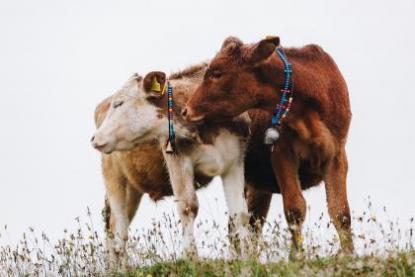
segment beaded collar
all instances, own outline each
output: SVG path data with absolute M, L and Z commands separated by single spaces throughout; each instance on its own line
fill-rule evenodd
M 174 105 L 173 100 L 173 88 L 170 83 L 171 82 L 167 81 L 167 98 L 168 96 L 167 102 L 167 106 L 168 108 L 167 113 L 168 119 L 168 128 L 169 134 L 168 139 L 166 143 L 166 153 L 167 153 L 171 154 L 176 153 L 175 132 L 173 124 L 173 109 Z
M 280 126 L 282 121 L 287 115 L 290 110 L 292 104 L 293 96 L 292 68 L 292 66 L 287 59 L 282 49 L 277 47 L 276 52 L 282 61 L 284 65 L 284 74 L 285 78 L 284 81 L 283 86 L 280 92 L 280 100 L 275 109 L 272 118 L 271 123 L 271 127 L 265 131 L 264 143 L 271 146 L 271 151 L 273 151 L 274 145 L 278 139 L 280 135 L 278 130 Z

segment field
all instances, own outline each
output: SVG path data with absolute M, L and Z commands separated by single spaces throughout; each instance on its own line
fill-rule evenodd
M 415 276 L 415 252 L 401 252 L 392 254 L 384 258 L 374 256 L 352 257 L 338 257 L 314 258 L 288 262 L 284 261 L 272 263 L 261 264 L 256 259 L 245 261 L 202 260 L 181 260 L 176 262 L 160 263 L 153 266 L 140 268 L 134 271 L 130 271 L 126 276 L 233 276 L 357 276 Z
M 92 221 L 86 215 L 86 220 L 76 219 L 74 232 L 65 231 L 61 239 L 56 242 L 51 242 L 45 233 L 39 233 L 31 227 L 16 246 L 4 245 L 0 247 L 0 276 L 357 276 L 415 276 L 415 250 L 413 246 L 413 218 L 409 219 L 408 228 L 404 230 L 399 228 L 397 222 L 380 223 L 370 211 L 353 217 L 354 237 L 357 250 L 356 255 L 344 255 L 339 252 L 339 245 L 335 236 L 330 240 L 322 240 L 321 237 L 332 225 L 321 220 L 312 227 L 304 230 L 305 250 L 293 258 L 289 258 L 289 234 L 283 227 L 282 218 L 266 223 L 262 236 L 252 235 L 247 255 L 242 260 L 229 246 L 229 241 L 226 236 L 226 232 L 213 222 L 199 222 L 197 226 L 199 257 L 182 258 L 180 244 L 180 227 L 177 219 L 166 216 L 149 228 L 131 233 L 128 248 L 128 261 L 116 265 L 109 257 L 102 230 L 94 230 Z M 6 225 L 0 233 L 2 237 L 8 233 Z

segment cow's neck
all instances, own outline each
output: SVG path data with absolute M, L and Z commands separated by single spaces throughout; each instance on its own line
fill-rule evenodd
M 274 111 L 276 106 L 280 100 L 280 91 L 282 87 L 284 80 L 284 66 L 282 62 L 277 55 L 278 54 L 273 54 L 270 58 L 259 67 L 258 70 L 262 80 L 258 88 L 254 93 L 254 99 L 256 99 L 256 107 L 272 115 Z
M 196 87 L 196 83 L 190 81 L 186 79 L 181 80 L 175 80 L 169 81 L 173 89 L 173 124 L 175 131 L 177 139 L 179 139 L 192 137 L 192 133 L 194 133 L 195 129 L 193 125 L 188 123 L 182 115 L 181 111 L 189 97 L 189 92 L 192 92 Z M 159 108 L 160 119 L 157 125 L 157 130 L 158 136 L 164 139 L 168 138 L 169 134 L 168 129 L 168 107 L 167 103 L 168 99 L 167 91 L 161 99 L 153 100 L 155 105 Z
M 160 142 L 165 143 L 169 138 L 169 134 L 168 121 L 167 116 L 163 116 L 154 124 L 152 128 L 151 133 L 149 133 L 150 139 L 158 139 Z M 175 121 L 174 124 L 176 142 L 183 140 L 187 141 L 193 139 L 194 137 L 194 133 L 191 129 L 184 125 L 180 122 Z

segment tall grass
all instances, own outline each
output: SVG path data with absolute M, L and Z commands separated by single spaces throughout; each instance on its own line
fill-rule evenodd
M 265 223 L 262 236 L 252 235 L 250 239 L 250 249 L 246 258 L 241 261 L 231 249 L 226 228 L 221 227 L 213 221 L 201 221 L 196 225 L 199 256 L 186 259 L 181 258 L 181 236 L 179 220 L 175 217 L 166 214 L 158 221 L 154 221 L 149 228 L 131 232 L 127 248 L 128 258 L 128 268 L 115 268 L 105 245 L 104 231 L 95 229 L 88 209 L 87 219 L 84 223 L 78 218 L 74 223 L 77 227 L 74 232 L 64 231 L 61 239 L 52 242 L 45 233 L 39 233 L 30 227 L 16 245 L 4 245 L 0 247 L 0 276 L 102 276 L 113 275 L 144 276 L 237 276 L 241 275 L 250 276 L 284 275 L 291 276 L 349 276 L 353 275 L 384 276 L 394 275 L 399 276 L 415 275 L 415 254 L 413 242 L 413 218 L 408 219 L 407 229 L 401 229 L 396 221 L 379 222 L 371 210 L 371 203 L 363 214 L 353 214 L 354 239 L 358 254 L 350 256 L 337 255 L 339 244 L 337 236 L 322 239 L 322 235 L 333 227 L 321 217 L 317 222 L 303 231 L 305 239 L 305 250 L 301 257 L 293 261 L 289 261 L 290 236 L 283 222 L 284 218 L 280 216 L 273 221 Z M 6 225 L 0 232 L 0 236 L 6 235 L 8 231 Z

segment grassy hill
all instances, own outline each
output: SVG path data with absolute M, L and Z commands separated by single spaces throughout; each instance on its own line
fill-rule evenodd
M 415 276 L 415 250 L 413 242 L 413 218 L 409 220 L 410 225 L 403 230 L 394 221 L 379 223 L 373 214 L 369 212 L 353 217 L 354 240 L 358 253 L 354 255 L 335 254 L 339 251 L 339 243 L 336 235 L 330 240 L 323 236 L 333 228 L 329 222 L 320 221 L 303 231 L 305 239 L 305 251 L 294 259 L 289 259 L 290 236 L 281 220 L 267 223 L 261 236 L 251 235 L 250 248 L 244 260 L 229 257 L 238 257 L 230 250 L 226 227 L 223 231 L 217 224 L 210 225 L 202 222 L 196 226 L 200 231 L 198 237 L 199 256 L 182 260 L 180 226 L 176 219 L 167 217 L 156 222 L 145 231 L 131 232 L 127 250 L 128 255 L 125 263 L 116 263 L 110 258 L 103 233 L 95 230 L 91 221 L 83 222 L 77 218 L 75 231 L 64 231 L 62 238 L 52 242 L 44 232 L 39 233 L 31 227 L 16 245 L 0 245 L 0 276 L 176 276 Z M 7 226 L 0 233 L 0 237 L 7 237 Z

